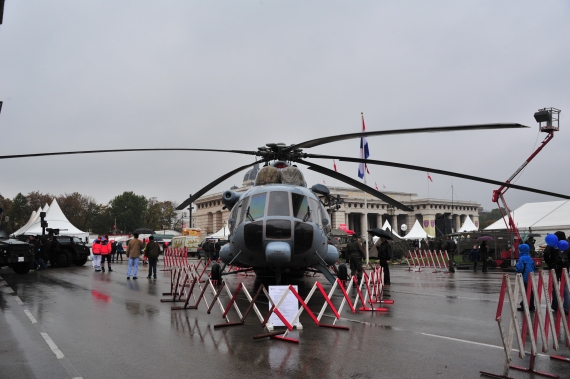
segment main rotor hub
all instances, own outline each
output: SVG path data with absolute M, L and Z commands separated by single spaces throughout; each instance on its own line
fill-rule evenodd
M 283 143 L 267 143 L 266 146 L 259 147 L 255 155 L 265 158 L 266 160 L 281 161 L 292 162 L 302 158 L 306 158 L 306 155 L 301 148 L 292 149 L 293 145 L 287 145 Z

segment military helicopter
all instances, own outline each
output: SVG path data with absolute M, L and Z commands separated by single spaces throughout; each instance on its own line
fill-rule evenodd
M 259 276 L 272 275 L 279 284 L 283 275 L 302 275 L 307 271 L 321 272 L 332 284 L 336 276 L 328 269 L 338 261 L 339 253 L 334 246 L 328 244 L 328 233 L 330 229 L 330 218 L 319 195 L 329 201 L 330 192 L 326 186 L 318 184 L 308 188 L 302 173 L 295 163 L 305 165 L 310 170 L 329 176 L 359 189 L 397 208 L 407 211 L 413 211 L 409 207 L 374 189 L 352 178 L 314 163 L 305 159 L 334 159 L 342 161 L 394 167 L 434 173 L 497 185 L 566 199 L 570 196 L 517 185 L 516 184 L 431 168 L 369 159 L 306 153 L 302 150 L 338 141 L 358 138 L 404 134 L 528 128 L 516 123 L 470 125 L 360 132 L 319 138 L 296 144 L 270 143 L 253 151 L 235 150 L 180 148 L 153 148 L 73 151 L 0 156 L 0 159 L 64 155 L 125 152 L 158 151 L 200 151 L 252 155 L 258 157 L 254 162 L 234 169 L 208 184 L 178 206 L 177 210 L 182 210 L 211 189 L 233 175 L 256 164 L 266 164 L 257 175 L 254 187 L 242 193 L 229 190 L 223 193 L 222 200 L 226 208 L 230 210 L 229 226 L 230 230 L 229 241 L 220 251 L 220 258 L 223 264 L 255 271 Z M 218 279 L 223 275 L 233 274 L 242 271 L 223 272 L 224 268 L 215 263 L 212 267 L 212 278 Z M 335 272 L 341 277 L 346 276 L 346 267 L 342 264 Z

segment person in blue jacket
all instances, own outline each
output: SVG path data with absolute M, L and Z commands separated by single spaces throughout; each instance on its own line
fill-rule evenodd
M 476 272 L 477 272 L 477 264 L 479 260 L 480 256 L 478 246 L 476 245 L 474 245 L 472 250 L 470 252 L 470 258 L 473 262 L 473 271 Z
M 523 291 L 523 296 L 526 296 L 526 288 L 528 284 L 529 273 L 535 271 L 535 265 L 533 259 L 529 256 L 530 250 L 530 246 L 526 244 L 522 244 L 518 246 L 519 252 L 519 259 L 515 267 L 515 273 L 522 273 L 523 280 L 525 287 Z M 532 311 L 535 309 L 534 299 L 534 295 L 531 291 L 531 296 L 529 306 L 529 310 Z M 518 309 L 519 311 L 523 311 L 523 303 L 522 300 Z

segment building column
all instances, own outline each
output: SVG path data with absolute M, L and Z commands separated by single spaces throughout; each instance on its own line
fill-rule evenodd
M 454 232 L 456 232 L 461 228 L 460 221 L 460 215 L 456 214 L 454 214 L 453 217 Z
M 208 212 L 207 217 L 206 232 L 207 234 L 214 233 L 213 230 L 213 220 L 214 222 L 213 214 L 212 212 Z
M 408 214 L 406 218 L 407 232 L 409 232 L 412 228 L 414 225 L 417 218 L 415 214 Z
M 346 220 L 345 211 L 339 210 L 337 211 L 332 213 L 333 220 L 331 220 L 332 225 L 333 223 L 333 228 L 339 228 L 340 224 L 346 224 Z
M 376 214 L 377 220 L 377 227 L 380 229 L 382 229 L 383 225 L 382 220 L 382 214 L 378 214 L 380 213 Z
M 399 235 L 398 230 L 397 219 L 397 215 L 392 215 L 391 218 L 390 224 L 393 231 L 395 233 Z

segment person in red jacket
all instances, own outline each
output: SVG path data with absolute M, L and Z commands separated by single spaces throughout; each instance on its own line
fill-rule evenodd
M 101 236 L 98 236 L 94 241 L 92 245 L 93 261 L 93 266 L 96 272 L 101 270 Z
M 101 269 L 104 274 L 105 270 L 104 264 L 106 259 L 108 264 L 108 268 L 109 272 L 113 271 L 111 267 L 111 256 L 112 246 L 107 235 L 105 235 L 105 236 L 101 241 Z

